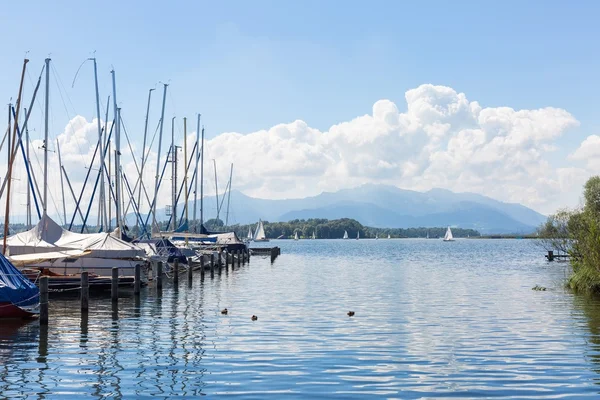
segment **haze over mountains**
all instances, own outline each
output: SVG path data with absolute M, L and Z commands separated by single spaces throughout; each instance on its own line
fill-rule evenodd
M 457 193 L 442 189 L 435 189 L 425 192 L 406 190 L 392 186 L 368 184 L 356 188 L 342 190 L 332 193 L 326 192 L 319 195 L 302 199 L 270 200 L 249 197 L 238 191 L 232 191 L 229 214 L 229 224 L 243 224 L 256 222 L 259 218 L 268 221 L 287 221 L 295 219 L 322 218 L 332 219 L 343 218 L 352 218 L 367 226 L 386 228 L 430 227 L 449 226 L 475 229 L 484 234 L 495 233 L 530 233 L 547 218 L 543 215 L 531 209 L 519 204 L 501 202 L 482 195 L 471 193 Z M 216 197 L 204 197 L 205 220 L 216 217 Z M 224 200 L 219 216 L 225 222 L 226 216 L 227 199 Z M 158 220 L 165 219 L 164 210 L 158 210 Z M 193 202 L 190 202 L 189 218 L 192 218 Z M 183 209 L 180 204 L 179 213 Z

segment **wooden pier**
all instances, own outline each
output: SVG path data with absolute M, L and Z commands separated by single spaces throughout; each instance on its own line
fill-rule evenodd
M 270 256 L 271 260 L 271 262 L 274 262 L 277 257 L 281 254 L 281 249 L 278 247 L 269 248 L 265 247 L 257 247 L 255 248 L 249 248 L 249 254 L 253 255 L 264 256 Z
M 567 254 L 554 254 L 554 252 L 552 251 L 548 251 L 548 254 L 546 255 L 545 256 L 548 261 L 553 261 L 556 259 L 568 259 L 570 256 Z
M 80 300 L 80 307 L 83 317 L 87 317 L 90 300 L 90 292 L 91 288 L 100 289 L 109 292 L 112 303 L 114 317 L 117 310 L 119 298 L 123 287 L 132 288 L 134 298 L 139 302 L 141 287 L 146 286 L 155 287 L 157 296 L 161 296 L 163 284 L 169 280 L 178 289 L 180 280 L 180 273 L 187 278 L 187 287 L 192 287 L 193 274 L 194 270 L 188 258 L 188 265 L 184 267 L 177 260 L 174 264 L 172 269 L 169 273 L 162 262 L 156 262 L 155 269 L 156 273 L 148 283 L 141 281 L 142 272 L 140 264 L 135 266 L 134 277 L 127 277 L 119 276 L 117 267 L 112 268 L 112 277 L 95 277 L 84 271 L 80 274 L 80 278 L 75 281 L 74 277 L 70 277 L 68 282 L 57 282 L 60 286 L 52 285 L 52 280 L 57 277 L 41 276 L 37 282 L 40 288 L 40 322 L 42 326 L 47 325 L 50 318 L 48 314 L 49 294 L 68 293 L 77 294 Z M 210 278 L 214 279 L 216 271 L 220 276 L 224 268 L 226 273 L 233 272 L 242 266 L 250 263 L 252 251 L 248 249 L 229 252 L 219 252 L 219 257 L 216 261 L 214 253 L 202 255 L 202 259 L 206 258 L 209 262 L 203 263 L 200 269 L 201 283 L 205 280 L 205 268 L 210 274 Z M 267 256 L 271 256 L 271 263 L 280 253 L 280 248 L 259 248 L 257 253 Z

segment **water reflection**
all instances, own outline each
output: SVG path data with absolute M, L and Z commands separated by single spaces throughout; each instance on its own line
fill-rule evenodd
M 435 241 L 310 241 L 286 242 L 275 267 L 268 258 L 253 257 L 251 263 L 205 280 L 196 272 L 190 285 L 175 287 L 167 281 L 161 291 L 152 286 L 143 288 L 139 296 L 124 294 L 115 305 L 108 294 L 90 298 L 90 312 L 81 314 L 77 299 L 52 300 L 50 327 L 40 328 L 37 322 L 11 330 L 0 323 L 0 396 L 45 395 L 106 398 L 175 397 L 234 395 L 243 398 L 375 398 L 470 397 L 539 398 L 596 395 L 600 356 L 600 304 L 575 298 L 554 285 L 560 272 L 548 268 L 539 252 L 524 241 L 458 241 L 450 245 Z M 535 283 L 551 288 L 546 292 L 531 291 Z M 225 316 L 218 311 L 226 306 L 231 312 Z M 350 319 L 346 314 L 349 309 L 357 313 Z M 258 315 L 258 321 L 251 321 L 252 314 Z

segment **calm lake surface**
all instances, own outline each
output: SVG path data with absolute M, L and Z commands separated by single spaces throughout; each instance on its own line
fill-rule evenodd
M 568 264 L 545 262 L 544 251 L 529 240 L 458 240 L 449 244 L 438 240 L 382 240 L 324 240 L 272 241 L 266 245 L 282 247 L 282 254 L 272 265 L 268 258 L 253 257 L 250 264 L 201 280 L 198 272 L 190 289 L 183 274 L 177 291 L 169 282 L 159 294 L 154 287 L 145 288 L 138 303 L 130 293 L 121 298 L 115 311 L 108 295 L 92 297 L 88 319 L 82 319 L 77 298 L 51 298 L 49 327 L 42 330 L 37 322 L 17 325 L 0 322 L 0 398 L 108 398 L 231 397 L 255 399 L 380 398 L 600 398 L 600 302 L 566 292 L 562 287 Z M 530 290 L 535 284 L 549 288 L 543 292 Z M 350 309 L 357 313 L 350 319 L 346 314 Z M 219 314 L 226 306 L 229 315 Z M 254 313 L 259 321 L 250 321 Z

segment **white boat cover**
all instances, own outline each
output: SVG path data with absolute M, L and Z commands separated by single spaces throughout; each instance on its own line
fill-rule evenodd
M 222 245 L 237 244 L 244 244 L 244 242 L 238 238 L 235 232 L 226 232 L 228 233 L 223 233 L 207 235 L 211 238 L 216 238 L 216 244 Z
M 136 246 L 106 233 L 82 234 L 68 231 L 60 226 L 45 214 L 33 229 L 12 236 L 7 239 L 8 254 L 12 256 L 37 253 L 43 253 L 72 250 L 89 251 L 89 256 L 97 258 L 129 258 L 144 257 L 146 252 Z
M 90 254 L 90 251 L 72 250 L 68 250 L 64 251 L 48 252 L 41 253 L 25 254 L 19 255 L 15 255 L 8 257 L 12 264 L 18 267 L 28 266 L 33 264 L 37 264 L 49 261 L 66 258 L 76 258 Z

